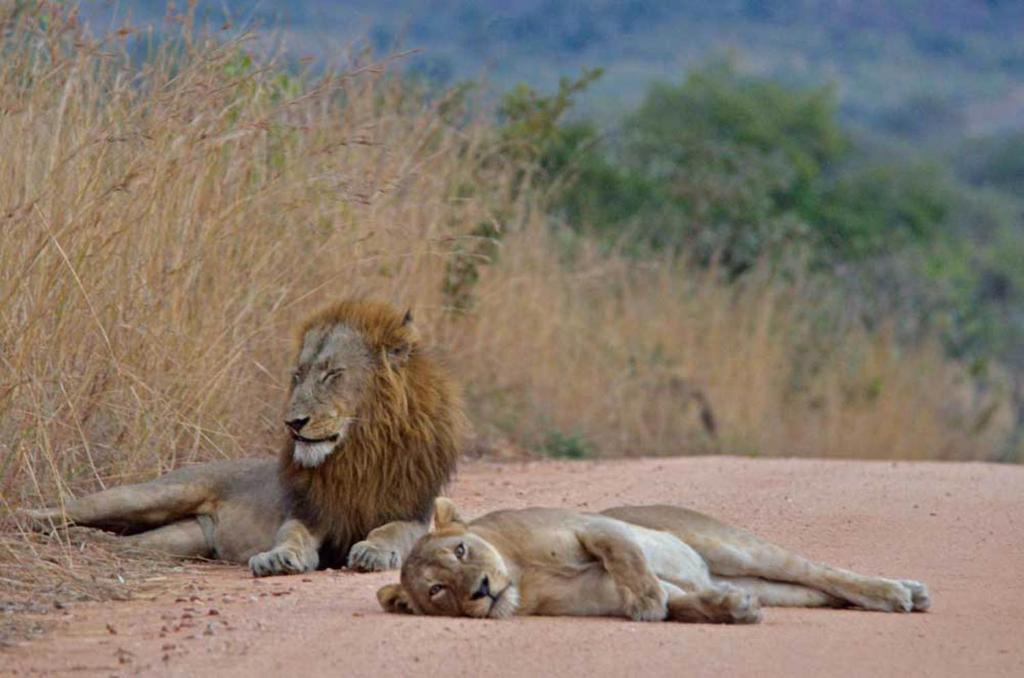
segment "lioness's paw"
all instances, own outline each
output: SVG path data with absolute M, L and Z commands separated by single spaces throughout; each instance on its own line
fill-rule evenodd
M 927 586 L 922 582 L 911 580 L 901 580 L 900 583 L 910 590 L 912 599 L 913 611 L 927 611 L 930 607 L 931 603 L 930 596 Z
M 732 586 L 723 586 L 700 594 L 700 599 L 710 621 L 721 623 L 751 624 L 761 622 L 762 616 L 759 598 L 749 592 Z
M 279 548 L 252 556 L 249 561 L 249 566 L 254 576 L 258 577 L 287 574 L 296 574 L 315 570 L 318 564 L 318 555 L 314 552 L 305 555 L 288 548 Z
M 899 581 L 878 578 L 869 580 L 866 584 L 859 587 L 860 590 L 847 598 L 856 605 L 866 610 L 888 612 L 909 612 L 914 609 L 912 589 Z
M 762 617 L 760 602 L 756 595 L 746 591 L 738 590 L 730 592 L 726 597 L 728 612 L 731 618 L 731 622 L 740 624 L 757 623 L 761 621 Z
M 643 588 L 641 592 L 632 594 L 625 610 L 627 616 L 634 621 L 664 621 L 668 615 L 667 600 L 667 595 L 659 584 Z
M 353 545 L 348 556 L 348 568 L 362 572 L 374 572 L 400 568 L 401 563 L 401 557 L 396 551 L 379 546 L 368 540 L 364 540 Z

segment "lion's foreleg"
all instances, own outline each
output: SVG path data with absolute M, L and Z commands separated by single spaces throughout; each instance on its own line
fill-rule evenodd
M 289 519 L 282 524 L 277 533 L 274 546 L 271 550 L 252 556 L 249 560 L 250 569 L 255 576 L 262 576 L 303 573 L 317 569 L 319 562 L 319 549 L 322 542 L 322 536 L 315 534 L 299 519 Z
M 636 621 L 660 621 L 666 618 L 667 611 L 666 607 L 667 595 L 658 579 L 652 571 L 640 547 L 628 532 L 607 526 L 596 526 L 592 525 L 576 534 L 582 547 L 591 555 L 602 562 L 605 569 L 612 578 L 623 600 L 623 614 Z
M 347 563 L 349 568 L 360 571 L 380 571 L 399 568 L 416 542 L 427 530 L 426 524 L 418 521 L 393 521 L 371 531 L 365 540 L 355 543 L 350 550 Z

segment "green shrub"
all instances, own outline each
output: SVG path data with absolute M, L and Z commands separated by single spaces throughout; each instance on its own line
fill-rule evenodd
M 592 444 L 582 436 L 577 434 L 566 434 L 557 430 L 553 430 L 546 435 L 541 447 L 542 452 L 548 456 L 556 458 L 573 459 L 583 459 L 594 455 L 595 450 Z

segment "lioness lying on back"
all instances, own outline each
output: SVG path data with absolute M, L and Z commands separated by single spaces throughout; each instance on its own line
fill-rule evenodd
M 755 623 L 761 619 L 760 606 L 819 607 L 854 606 L 876 611 L 901 612 L 929 609 L 928 589 L 920 582 L 869 577 L 813 562 L 697 512 L 673 506 L 617 507 L 598 514 L 543 508 L 497 511 L 466 524 L 449 499 L 436 499 L 434 529 L 417 542 L 401 570 L 401 583 L 380 588 L 377 598 L 386 611 L 418 614 L 502 618 L 516 615 L 623 616 L 639 621 Z

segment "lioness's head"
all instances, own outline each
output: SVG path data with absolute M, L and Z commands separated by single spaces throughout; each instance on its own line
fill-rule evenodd
M 376 379 L 402 369 L 417 349 L 411 314 L 383 303 L 364 301 L 347 301 L 324 310 L 312 317 L 302 328 L 296 368 L 292 375 L 285 424 L 294 442 L 293 459 L 300 466 L 313 467 L 321 464 L 359 423 L 364 403 L 375 395 Z
M 498 551 L 484 539 L 470 531 L 459 516 L 453 503 L 445 498 L 438 498 L 435 503 L 434 527 L 412 549 L 401 570 L 401 583 L 384 586 L 376 593 L 381 606 L 389 612 L 430 615 L 461 616 L 484 618 L 504 618 L 515 614 L 519 600 L 518 590 L 511 580 L 505 563 Z

